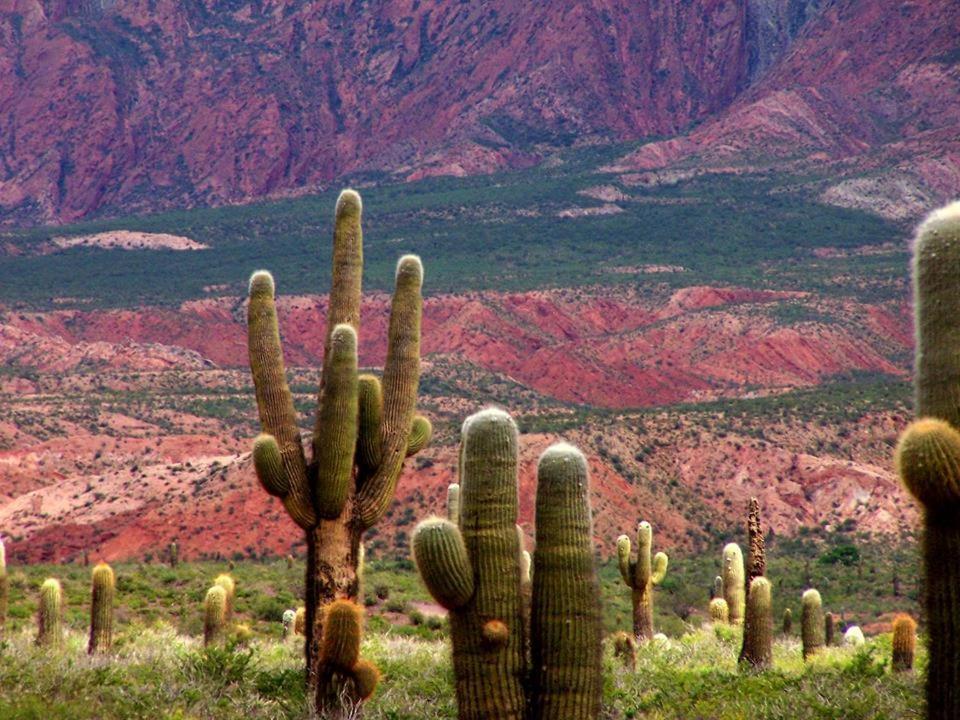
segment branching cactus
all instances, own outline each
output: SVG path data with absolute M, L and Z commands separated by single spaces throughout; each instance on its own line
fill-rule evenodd
M 910 615 L 900 614 L 893 620 L 892 657 L 892 669 L 896 672 L 909 672 L 913 670 L 916 636 L 916 623 Z
M 37 645 L 56 649 L 63 645 L 63 595 L 61 586 L 58 580 L 51 578 L 44 581 L 40 590 L 40 598 L 38 612 L 38 628 Z
M 262 429 L 254 444 L 253 457 L 258 478 L 267 492 L 280 498 L 289 515 L 305 531 L 307 551 L 306 573 L 307 683 L 314 688 L 320 667 L 321 615 L 319 609 L 337 599 L 357 600 L 359 587 L 358 570 L 361 536 L 388 510 L 404 460 L 427 445 L 432 431 L 429 421 L 415 414 L 420 364 L 421 289 L 423 269 L 416 256 L 404 256 L 398 263 L 388 328 L 386 360 L 381 381 L 373 375 L 358 375 L 357 343 L 360 321 L 362 258 L 361 204 L 358 193 L 346 189 L 337 200 L 333 246 L 333 277 L 329 301 L 323 364 L 310 462 L 306 459 L 292 396 L 286 378 L 275 303 L 273 277 L 266 271 L 255 272 L 250 280 L 248 319 L 249 356 Z M 316 710 L 325 713 L 317 694 Z
M 814 589 L 807 589 L 802 596 L 801 630 L 803 654 L 805 660 L 810 656 L 822 650 L 825 643 L 824 633 L 825 629 L 825 624 L 820 593 Z
M 207 591 L 204 602 L 204 647 L 218 645 L 224 640 L 226 629 L 226 617 L 227 595 L 222 585 L 215 585 Z
M 915 349 L 915 406 L 919 419 L 908 427 L 901 438 L 896 455 L 898 471 L 907 490 L 919 501 L 923 511 L 924 602 L 928 624 L 929 664 L 926 683 L 927 717 L 932 720 L 960 717 L 960 598 L 955 590 L 960 586 L 960 403 L 960 217 L 960 201 L 933 212 L 918 228 L 914 249 L 913 266 Z
M 109 652 L 112 644 L 113 634 L 113 626 L 115 583 L 114 571 L 107 563 L 100 563 L 92 570 L 91 621 L 88 648 L 88 654 Z
M 725 624 L 729 622 L 729 609 L 725 600 L 721 597 L 714 597 L 709 604 L 709 613 L 711 621 L 715 623 L 721 623 Z
M 771 594 L 771 585 L 766 578 L 759 576 L 752 580 L 747 600 L 744 630 L 743 646 L 739 661 L 758 669 L 768 668 L 772 663 L 773 613 Z
M 8 612 L 9 592 L 9 579 L 6 564 L 5 547 L 2 538 L 0 538 L 0 636 L 4 631 Z
M 460 524 L 434 517 L 419 524 L 413 538 L 414 554 L 422 579 L 436 601 L 449 610 L 459 720 L 593 720 L 598 716 L 601 690 L 601 632 L 598 597 L 599 586 L 593 565 L 587 467 L 583 454 L 564 443 L 550 448 L 540 457 L 536 509 L 536 550 L 533 556 L 532 598 L 529 629 L 524 621 L 523 592 L 524 559 L 516 526 L 518 507 L 518 439 L 516 425 L 506 413 L 491 408 L 470 417 L 464 424 L 461 449 Z M 525 651 L 529 637 L 533 665 Z
M 643 521 L 638 524 L 637 537 L 637 556 L 633 560 L 630 538 L 626 535 L 621 535 L 617 542 L 618 561 L 621 577 L 632 590 L 633 622 L 633 632 L 638 641 L 646 641 L 652 639 L 654 634 L 653 617 L 653 586 L 660 584 L 666 574 L 669 559 L 665 553 L 659 552 L 652 556 L 652 528 L 649 522 Z
M 734 624 L 741 624 L 744 617 L 745 605 L 744 563 L 741 548 L 735 543 L 730 543 L 724 547 L 722 559 L 723 564 L 722 569 L 723 591 L 729 610 L 729 623 Z

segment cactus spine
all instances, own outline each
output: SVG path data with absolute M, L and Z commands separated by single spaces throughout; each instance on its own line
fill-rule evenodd
M 635 560 L 631 556 L 631 543 L 628 535 L 621 535 L 617 541 L 618 561 L 621 577 L 632 590 L 633 622 L 633 632 L 638 641 L 652 640 L 654 634 L 653 619 L 653 586 L 659 584 L 665 576 L 669 560 L 665 553 L 659 552 L 651 558 L 652 544 L 652 528 L 649 522 L 643 521 L 638 525 L 637 536 L 637 555 Z
M 932 720 L 960 717 L 960 601 L 955 590 L 960 584 L 960 413 L 960 261 L 960 202 L 955 202 L 930 214 L 917 230 L 912 264 L 915 314 L 915 405 L 918 419 L 902 435 L 896 454 L 898 471 L 906 488 L 919 502 L 923 510 L 924 604 L 929 624 L 928 640 L 929 662 L 926 685 L 927 717 Z
M 63 611 L 63 598 L 61 585 L 57 579 L 49 578 L 41 585 L 38 615 L 38 628 L 37 645 L 53 648 L 60 648 L 63 642 L 63 627 L 62 623 Z
M 792 611 L 789 607 L 784 610 L 782 621 L 782 631 L 783 635 L 788 636 L 792 634 L 793 624 L 792 615 Z
M 723 561 L 722 576 L 724 597 L 727 603 L 729 611 L 729 623 L 734 624 L 742 624 L 745 610 L 745 595 L 744 564 L 741 549 L 736 543 L 730 543 L 723 548 Z
M 91 621 L 88 645 L 88 653 L 108 652 L 112 646 L 115 584 L 115 577 L 114 572 L 108 564 L 101 562 L 95 566 L 92 573 L 91 612 Z
M 916 623 L 910 615 L 900 614 L 893 620 L 892 659 L 892 669 L 896 672 L 910 672 L 913 667 L 916 637 Z
M 761 669 L 769 667 L 772 663 L 773 614 L 770 582 L 761 575 L 752 580 L 747 600 L 745 620 L 743 645 L 739 661 L 748 663 L 755 668 Z
M 381 381 L 372 375 L 357 375 L 357 339 L 360 323 L 362 259 L 361 198 L 355 191 L 344 190 L 336 203 L 333 249 L 333 277 L 329 300 L 324 357 L 312 445 L 312 461 L 308 463 L 301 443 L 295 408 L 286 378 L 271 274 L 256 271 L 250 279 L 248 319 L 249 357 L 262 429 L 253 446 L 253 461 L 259 479 L 267 493 L 280 498 L 289 515 L 304 530 L 307 542 L 306 583 L 307 683 L 315 689 L 321 663 L 322 622 L 320 608 L 340 598 L 357 599 L 359 586 L 358 569 L 360 537 L 380 519 L 390 504 L 404 460 L 427 444 L 431 433 L 430 422 L 414 414 L 419 380 L 422 266 L 418 257 L 406 255 L 399 260 L 389 322 L 386 360 Z M 320 715 L 339 711 L 322 707 L 320 691 L 313 704 Z
M 534 554 L 530 628 L 526 627 L 522 596 L 522 553 L 516 523 L 518 508 L 517 486 L 518 442 L 516 425 L 506 413 L 491 409 L 475 414 L 464 423 L 461 448 L 460 524 L 434 517 L 419 523 L 413 537 L 413 551 L 422 579 L 436 601 L 449 610 L 459 720 L 591 720 L 599 714 L 601 644 L 597 578 L 593 569 L 586 461 L 578 451 L 564 443 L 550 448 L 539 458 L 536 515 L 537 550 Z M 533 658 L 532 672 L 528 672 L 527 637 Z
M 803 656 L 805 660 L 810 656 L 820 651 L 824 646 L 824 640 L 825 622 L 822 609 L 821 597 L 818 591 L 814 589 L 807 589 L 802 597 L 801 632 L 802 638 Z
M 226 617 L 227 595 L 222 585 L 215 585 L 207 590 L 204 603 L 204 645 L 207 647 L 219 644 L 223 641 L 226 628 Z
M 0 538 L 0 636 L 4 633 L 8 611 L 9 593 L 9 579 L 6 564 L 5 547 L 2 538 Z

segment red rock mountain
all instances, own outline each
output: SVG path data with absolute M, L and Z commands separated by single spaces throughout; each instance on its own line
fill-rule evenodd
M 959 4 L 942 0 L 719 0 L 624 2 L 614 0 L 448 3 L 431 0 L 378 0 L 366 3 L 320 0 L 9 0 L 0 7 L 0 218 L 9 223 L 70 221 L 90 215 L 245 200 L 275 194 L 310 191 L 349 174 L 386 171 L 401 177 L 485 172 L 537 162 L 547 147 L 578 141 L 673 136 L 699 125 L 678 147 L 657 145 L 625 166 L 658 168 L 705 146 L 763 151 L 801 136 L 805 147 L 838 159 L 879 143 L 900 144 L 876 162 L 898 162 L 947 147 L 920 176 L 939 189 L 956 174 L 956 116 Z

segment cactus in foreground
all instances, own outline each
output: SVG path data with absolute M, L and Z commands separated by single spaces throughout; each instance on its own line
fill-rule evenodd
M 744 564 L 741 548 L 735 543 L 730 543 L 723 548 L 723 557 L 722 576 L 724 597 L 728 605 L 729 615 L 729 623 L 734 624 L 741 624 L 744 619 L 745 603 Z
M 894 619 L 892 628 L 893 632 L 892 645 L 892 669 L 896 672 L 910 672 L 913 667 L 916 637 L 916 623 L 910 615 L 900 614 Z
M 361 196 L 346 189 L 337 200 L 333 245 L 333 277 L 329 299 L 323 364 L 312 443 L 312 459 L 308 462 L 302 444 L 293 400 L 286 378 L 275 302 L 273 277 L 263 270 L 252 274 L 249 287 L 248 328 L 249 356 L 262 430 L 253 445 L 253 459 L 257 475 L 266 492 L 281 499 L 286 511 L 306 534 L 306 651 L 308 685 L 315 689 L 321 661 L 319 654 L 322 631 L 321 608 L 339 598 L 357 600 L 360 537 L 382 517 L 391 503 L 404 460 L 424 447 L 432 434 L 429 421 L 415 414 L 420 364 L 421 287 L 423 272 L 420 259 L 407 255 L 398 262 L 388 328 L 386 360 L 381 381 L 372 375 L 358 375 L 357 344 L 360 322 L 362 259 Z M 322 717 L 326 712 L 317 693 L 315 708 Z
M 923 510 L 924 603 L 929 626 L 928 639 L 929 663 L 926 685 L 927 717 L 932 720 L 960 717 L 960 600 L 955 589 L 960 585 L 960 403 L 960 229 L 960 202 L 955 202 L 930 214 L 918 229 L 914 246 L 913 267 L 915 349 L 915 404 L 918 420 L 905 430 L 897 449 L 896 462 L 900 477 L 909 492 L 918 500 Z
M 709 613 L 711 621 L 715 623 L 721 623 L 725 624 L 729 622 L 729 609 L 725 600 L 721 597 L 716 597 L 709 602 Z
M 636 668 L 636 643 L 634 637 L 630 633 L 619 631 L 613 635 L 612 641 L 614 657 L 619 659 L 632 673 Z
M 223 641 L 226 628 L 226 615 L 227 595 L 225 589 L 219 585 L 215 585 L 206 592 L 204 604 L 204 643 L 205 647 L 219 644 Z
M 336 711 L 328 710 L 329 718 L 354 718 L 357 714 L 357 707 L 372 695 L 379 679 L 379 671 L 374 664 L 360 658 L 360 645 L 362 636 L 363 608 L 348 600 L 336 600 L 323 610 L 323 633 L 320 645 L 320 674 L 318 678 L 318 693 L 329 696 L 322 703 L 325 708 L 339 707 Z
M 637 535 L 637 559 L 631 558 L 631 541 L 627 535 L 621 535 L 617 541 L 618 564 L 622 579 L 632 590 L 633 622 L 633 632 L 638 641 L 651 640 L 654 634 L 653 619 L 653 587 L 661 582 L 666 574 L 668 563 L 668 556 L 662 551 L 651 557 L 652 547 L 652 528 L 649 522 L 643 521 L 638 524 Z
M 63 627 L 62 623 L 63 611 L 63 595 L 61 586 L 58 580 L 49 577 L 41 586 L 38 613 L 38 629 L 37 644 L 43 646 L 54 648 L 59 648 L 63 642 Z
M 782 619 L 782 631 L 783 635 L 788 636 L 792 634 L 793 625 L 792 612 L 791 608 L 785 608 Z
M 759 576 L 752 580 L 747 599 L 742 650 L 739 658 L 741 663 L 747 663 L 756 668 L 766 668 L 772 664 L 773 617 L 771 586 L 766 578 Z
M 115 581 L 114 570 L 107 564 L 101 562 L 95 566 L 92 573 L 91 610 L 91 621 L 88 645 L 88 653 L 108 652 L 112 646 Z
M 803 656 L 805 660 L 810 656 L 820 651 L 824 646 L 824 637 L 825 623 L 823 614 L 821 597 L 818 591 L 814 589 L 808 589 L 803 593 L 802 600 L 801 629 Z
M 460 524 L 434 517 L 419 523 L 413 537 L 413 551 L 422 579 L 436 601 L 449 610 L 459 720 L 592 720 L 598 716 L 601 690 L 601 629 L 598 600 L 599 586 L 593 565 L 587 467 L 583 454 L 564 443 L 550 447 L 539 459 L 536 510 L 536 551 L 533 555 L 532 603 L 529 628 L 524 620 L 522 580 L 522 550 L 516 524 L 518 509 L 518 439 L 516 425 L 506 413 L 491 409 L 475 414 L 464 423 L 461 451 Z M 526 655 L 528 637 L 532 658 Z
M 225 594 L 225 608 L 224 623 L 228 624 L 232 621 L 236 594 L 236 583 L 230 574 L 219 574 L 214 581 L 214 585 L 222 587 Z
M 0 636 L 4 632 L 8 611 L 9 579 L 6 564 L 5 547 L 2 538 L 0 538 Z

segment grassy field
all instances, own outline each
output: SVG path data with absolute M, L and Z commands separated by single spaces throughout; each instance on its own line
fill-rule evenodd
M 467 178 L 444 178 L 364 188 L 366 284 L 371 290 L 391 287 L 396 258 L 408 251 L 429 258 L 425 293 L 621 284 L 675 283 L 685 285 L 713 283 L 797 288 L 835 296 L 900 297 L 904 291 L 907 229 L 867 213 L 824 205 L 817 198 L 817 179 L 755 174 L 700 177 L 670 185 L 626 189 L 631 198 L 619 202 L 620 213 L 561 217 L 564 210 L 600 208 L 604 203 L 577 193 L 594 186 L 619 184 L 617 176 L 601 171 L 604 164 L 630 149 L 627 145 L 567 151 L 553 163 L 522 171 Z M 19 307 L 48 307 L 54 297 L 73 299 L 81 307 L 169 304 L 206 295 L 205 286 L 226 286 L 217 292 L 242 296 L 251 271 L 265 266 L 273 271 L 284 295 L 327 291 L 331 225 L 335 190 L 299 199 L 215 209 L 200 209 L 0 233 L 27 254 L 0 256 L 0 301 Z M 30 254 L 51 237 L 99 232 L 110 229 L 129 229 L 185 235 L 212 247 L 200 252 L 72 250 L 39 256 Z M 860 256 L 816 258 L 811 251 L 818 247 L 848 249 L 889 243 L 903 250 Z M 628 271 L 640 265 L 682 265 L 684 272 L 643 276 Z

